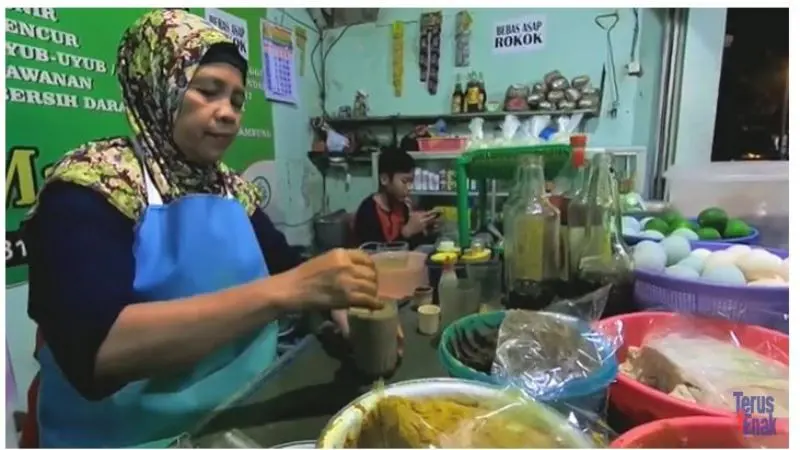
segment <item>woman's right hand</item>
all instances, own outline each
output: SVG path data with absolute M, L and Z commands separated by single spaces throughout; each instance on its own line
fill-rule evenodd
M 292 309 L 338 309 L 352 307 L 362 307 L 372 309 L 380 309 L 383 305 L 378 301 L 377 288 L 377 273 L 372 259 L 363 250 L 335 249 L 314 258 L 285 273 L 291 293 L 288 307 Z

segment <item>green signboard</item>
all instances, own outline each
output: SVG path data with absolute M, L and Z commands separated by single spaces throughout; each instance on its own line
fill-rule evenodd
M 66 152 L 91 140 L 130 133 L 123 109 L 120 90 L 114 71 L 116 52 L 123 31 L 148 9 L 140 8 L 104 9 L 100 8 L 13 8 L 6 11 L 6 286 L 27 281 L 27 253 L 19 232 L 19 225 L 27 210 L 34 204 L 46 170 Z M 235 170 L 243 171 L 256 162 L 274 159 L 272 109 L 261 88 L 261 19 L 266 17 L 266 8 L 243 8 L 213 9 L 191 8 L 191 12 L 205 17 L 230 33 L 249 60 L 248 97 L 239 136 L 224 159 Z

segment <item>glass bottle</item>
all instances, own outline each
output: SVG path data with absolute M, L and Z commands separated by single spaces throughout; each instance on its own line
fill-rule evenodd
M 518 204 L 521 200 L 520 192 L 522 185 L 521 181 L 524 177 L 523 173 L 525 169 L 522 164 L 517 167 L 513 185 L 509 188 L 509 195 L 503 204 L 501 209 L 503 241 L 503 258 L 506 262 L 509 258 L 513 259 L 513 231 L 515 212 Z M 504 291 L 512 285 L 511 274 L 507 267 L 504 271 Z
M 483 73 L 481 72 L 478 79 L 479 93 L 479 111 L 484 112 L 486 111 L 486 107 L 487 95 L 485 88 L 485 84 L 484 80 Z
M 451 99 L 451 114 L 459 114 L 463 112 L 462 110 L 464 93 L 463 92 L 460 75 L 457 75 L 456 84 Z
M 469 113 L 476 113 L 480 112 L 480 86 L 477 80 L 477 75 L 471 71 L 464 93 L 462 112 Z
M 570 204 L 580 196 L 584 189 L 587 165 L 585 155 L 586 135 L 575 135 L 570 137 L 570 144 L 572 148 L 571 157 L 557 175 L 550 197 L 552 203 L 560 209 L 560 226 L 561 278 L 569 281 L 570 274 L 574 272 L 571 255 L 580 249 L 575 247 L 583 230 L 582 226 L 576 227 L 576 244 L 572 244 L 570 239 L 569 214 Z
M 580 244 L 580 250 L 577 256 L 577 279 L 572 283 L 584 293 L 594 291 L 604 286 L 611 286 L 603 317 L 625 312 L 629 309 L 632 295 L 632 260 L 629 250 L 622 237 L 621 212 L 617 180 L 612 171 L 612 155 L 604 152 L 594 156 L 586 189 L 579 202 L 574 203 L 580 210 L 576 209 L 576 221 L 582 219 L 584 232 Z
M 509 308 L 516 308 L 537 310 L 548 306 L 553 300 L 556 288 L 559 283 L 559 210 L 548 201 L 545 186 L 543 156 L 533 156 L 521 160 L 521 168 L 518 172 L 519 199 L 508 220 L 512 222 L 511 233 L 506 236 L 506 248 L 512 249 L 511 254 L 506 256 L 506 267 L 509 281 Z

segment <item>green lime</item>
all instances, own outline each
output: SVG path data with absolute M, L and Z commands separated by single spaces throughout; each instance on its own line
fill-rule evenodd
M 669 234 L 670 227 L 663 219 L 659 218 L 653 218 L 645 223 L 645 230 L 654 230 L 659 232 L 665 236 Z
M 720 232 L 724 231 L 728 220 L 728 216 L 726 212 L 720 208 L 716 207 L 712 207 L 704 210 L 699 214 L 697 219 L 702 229 L 708 227 L 715 229 Z
M 690 230 L 694 230 L 693 228 L 693 224 L 689 221 L 683 218 L 675 222 L 671 223 L 671 231 L 674 231 L 681 228 L 689 229 Z
M 723 235 L 726 238 L 736 238 L 745 237 L 750 235 L 752 231 L 750 226 L 746 223 L 740 219 L 730 219 L 727 223 L 724 230 Z
M 684 220 L 683 216 L 679 212 L 670 210 L 665 212 L 660 215 L 660 218 L 665 222 L 672 227 L 677 223 Z
M 721 239 L 721 234 L 714 228 L 708 227 L 704 227 L 697 230 L 698 239 L 703 240 L 717 240 Z

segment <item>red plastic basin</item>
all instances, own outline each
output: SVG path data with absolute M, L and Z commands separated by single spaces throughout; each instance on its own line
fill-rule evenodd
M 766 328 L 727 321 L 720 319 L 694 317 L 690 319 L 685 316 L 669 312 L 638 312 L 608 318 L 596 323 L 595 328 L 611 336 L 617 334 L 618 322 L 622 322 L 623 343 L 616 355 L 620 363 L 626 361 L 628 346 L 640 346 L 644 338 L 650 330 L 668 328 L 672 323 L 676 327 L 685 327 L 687 319 L 692 321 L 695 331 L 729 341 L 734 334 L 743 347 L 749 349 L 769 358 L 788 365 L 789 336 Z M 725 410 L 705 407 L 676 398 L 639 382 L 619 371 L 615 382 L 610 385 L 610 400 L 619 411 L 633 424 L 641 424 L 664 418 L 691 416 L 721 416 L 731 418 L 735 417 L 735 413 Z
M 683 417 L 657 420 L 634 428 L 623 434 L 610 444 L 610 448 L 756 448 L 787 448 L 789 444 L 788 421 L 778 421 L 777 434 L 770 436 L 761 436 L 743 437 L 738 421 L 729 417 L 695 416 Z

